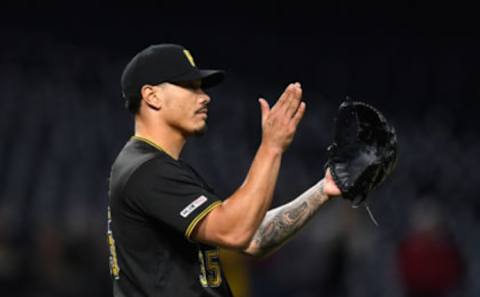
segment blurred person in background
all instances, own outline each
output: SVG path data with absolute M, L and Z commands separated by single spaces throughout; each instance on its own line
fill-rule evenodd
M 402 239 L 398 247 L 396 256 L 397 258 L 398 269 L 402 284 L 408 297 L 443 297 L 448 296 L 460 285 L 464 275 L 464 259 L 449 230 L 442 218 L 442 214 L 440 208 L 431 200 L 422 200 L 414 205 L 411 214 L 410 228 L 407 232 L 406 236 Z

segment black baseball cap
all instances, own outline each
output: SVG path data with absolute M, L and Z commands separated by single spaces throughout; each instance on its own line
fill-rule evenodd
M 127 100 L 138 99 L 141 97 L 141 88 L 147 84 L 156 85 L 165 82 L 176 83 L 197 80 L 201 80 L 203 89 L 215 86 L 223 80 L 225 73 L 221 70 L 210 70 L 200 69 L 197 67 L 193 58 L 189 51 L 182 46 L 177 44 L 159 44 L 152 45 L 144 49 L 134 56 L 124 69 L 121 79 L 122 96 Z

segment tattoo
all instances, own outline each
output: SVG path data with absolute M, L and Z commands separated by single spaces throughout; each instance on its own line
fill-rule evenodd
M 263 255 L 269 253 L 286 241 L 298 231 L 316 212 L 321 205 L 329 199 L 323 192 L 323 180 L 311 188 L 290 203 L 279 207 L 268 212 L 265 218 L 261 224 L 254 237 L 252 242 L 255 248 L 255 254 L 259 254 Z
M 257 242 L 262 249 L 269 249 L 279 244 L 298 228 L 299 224 L 298 223 L 302 221 L 301 218 L 305 216 L 308 205 L 307 201 L 298 206 L 294 206 L 290 209 L 279 211 L 263 224 L 260 227 L 254 240 Z
M 299 207 L 288 210 L 285 213 L 286 218 L 290 221 L 294 221 L 302 215 L 307 207 L 308 207 L 308 203 L 307 202 L 303 202 Z

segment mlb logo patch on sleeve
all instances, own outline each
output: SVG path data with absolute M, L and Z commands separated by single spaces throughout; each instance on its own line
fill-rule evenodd
M 180 215 L 184 218 L 188 217 L 193 211 L 203 204 L 209 199 L 203 195 L 200 196 L 187 206 L 180 212 Z

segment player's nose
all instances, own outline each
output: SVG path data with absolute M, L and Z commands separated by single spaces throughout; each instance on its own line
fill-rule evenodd
M 200 98 L 200 102 L 201 104 L 206 106 L 206 105 L 210 103 L 211 99 L 211 97 L 207 94 L 203 92 L 203 94 L 201 94 Z

